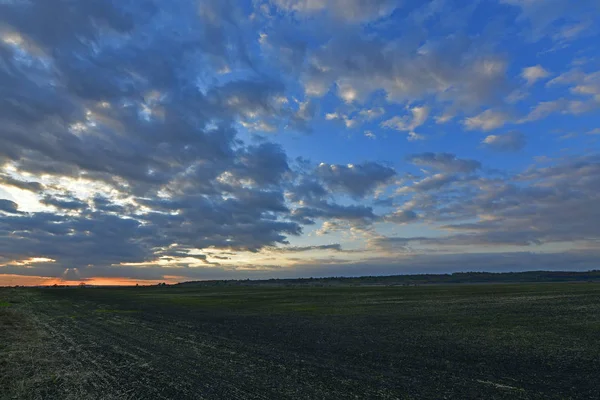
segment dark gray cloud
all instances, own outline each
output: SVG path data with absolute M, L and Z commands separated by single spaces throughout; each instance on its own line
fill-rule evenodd
M 414 211 L 410 210 L 399 210 L 392 213 L 388 214 L 384 216 L 384 220 L 390 222 L 401 224 L 404 224 L 416 221 L 418 219 L 418 215 Z
M 83 209 L 87 207 L 87 203 L 83 202 L 78 199 L 74 198 L 59 198 L 46 195 L 41 201 L 42 204 L 53 206 L 61 210 L 79 210 Z
M 2 211 L 13 214 L 19 213 L 18 208 L 18 204 L 10 200 L 0 199 L 0 211 Z
M 455 155 L 450 153 L 436 153 L 426 152 L 428 153 L 414 154 L 406 158 L 410 162 L 418 166 L 430 167 L 437 170 L 447 173 L 469 173 L 481 168 L 481 164 L 479 161 L 459 158 Z
M 439 238 L 422 239 L 401 238 L 405 241 L 416 241 L 428 244 L 465 246 L 474 245 L 492 245 L 525 246 L 549 243 L 594 242 L 600 239 L 600 230 L 595 222 L 600 216 L 598 208 L 593 206 L 600 198 L 599 184 L 600 160 L 597 154 L 588 156 L 567 157 L 548 167 L 536 167 L 515 175 L 502 178 L 474 178 L 463 180 L 456 179 L 444 180 L 442 175 L 435 175 L 405 189 L 418 192 L 410 201 L 413 210 L 419 213 L 422 219 L 431 223 L 447 222 L 444 228 L 448 234 Z M 430 180 L 437 185 L 429 185 Z M 470 219 L 476 222 L 463 222 Z
M 247 52 L 247 25 L 236 2 L 222 1 L 185 2 L 171 5 L 151 1 L 137 2 L 96 1 L 76 3 L 52 0 L 25 4 L 0 3 L 0 33 L 17 39 L 0 42 L 0 163 L 11 163 L 19 173 L 79 179 L 105 184 L 104 194 L 96 193 L 89 200 L 76 199 L 59 185 L 47 188 L 36 182 L 26 182 L 3 174 L 1 183 L 42 193 L 41 203 L 58 208 L 61 214 L 39 212 L 17 215 L 16 203 L 3 201 L 0 222 L 0 253 L 12 259 L 44 257 L 56 260 L 52 268 L 113 265 L 123 262 L 147 262 L 160 257 L 182 257 L 192 249 L 217 248 L 256 251 L 264 247 L 287 243 L 287 236 L 301 234 L 299 223 L 292 221 L 281 183 L 290 172 L 285 151 L 278 145 L 267 142 L 248 146 L 237 137 L 235 123 L 275 114 L 285 118 L 310 118 L 310 109 L 299 112 L 282 109 L 278 101 L 286 88 L 277 78 L 268 78 L 256 69 Z M 244 74 L 224 81 L 219 78 L 222 68 L 245 68 Z
M 347 193 L 358 198 L 363 197 L 369 193 L 373 192 L 379 186 L 389 182 L 396 175 L 396 171 L 392 168 L 373 162 L 367 162 L 360 164 L 341 165 L 321 163 L 316 170 L 316 174 L 331 190 Z
M 305 91 L 310 95 L 321 96 L 335 88 L 339 97 L 348 103 L 363 102 L 372 94 L 378 91 L 384 91 L 389 101 L 401 103 L 420 100 L 432 94 L 442 103 L 446 103 L 454 109 L 476 109 L 483 102 L 496 102 L 509 88 L 506 76 L 506 62 L 502 57 L 491 52 L 475 39 L 462 34 L 453 34 L 438 40 L 427 40 L 424 46 L 422 37 L 409 35 L 391 44 L 374 37 L 346 31 L 345 34 L 330 40 L 312 54 L 309 66 L 304 74 Z
M 298 183 L 291 188 L 288 195 L 291 201 L 296 202 L 303 202 L 310 203 L 317 202 L 325 197 L 329 194 L 323 185 L 316 180 L 312 179 L 309 177 L 303 176 Z
M 279 145 L 268 143 L 262 143 L 257 146 L 249 146 L 243 153 L 239 154 L 239 161 L 240 165 L 235 174 L 244 178 L 250 179 L 258 185 L 275 185 L 281 182 L 284 174 L 290 171 L 287 160 L 287 156 L 282 147 Z
M 292 219 L 303 224 L 314 224 L 314 219 L 330 219 L 347 221 L 359 225 L 369 225 L 378 218 L 374 213 L 371 207 L 356 205 L 348 205 L 348 206 L 321 201 L 310 203 L 309 207 L 300 207 L 293 210 L 291 215 Z
M 292 268 L 283 268 L 278 266 L 250 268 L 246 267 L 242 269 L 219 266 L 193 267 L 171 267 L 167 269 L 156 266 L 139 267 L 135 266 L 103 267 L 95 266 L 82 266 L 71 272 L 77 280 L 96 277 L 165 280 L 167 276 L 181 276 L 184 280 L 237 279 L 257 279 L 311 277 L 351 276 L 409 274 L 448 273 L 470 271 L 506 272 L 515 271 L 547 270 L 564 271 L 581 271 L 597 269 L 599 254 L 596 250 L 583 250 L 555 253 L 511 252 L 464 254 L 427 254 L 405 255 L 391 259 L 386 257 L 366 259 L 361 261 L 325 260 L 321 262 L 299 263 Z M 35 276 L 62 276 L 65 271 L 50 263 L 41 263 L 35 268 L 24 268 L 17 266 L 7 266 L 2 268 L 2 273 Z
M 0 184 L 8 186 L 12 186 L 17 188 L 34 192 L 40 192 L 44 189 L 44 185 L 38 182 L 32 181 L 24 181 L 16 179 L 8 175 L 0 175 Z
M 85 217 L 63 216 L 50 213 L 38 213 L 16 216 L 0 216 L 0 253 L 13 260 L 32 257 L 42 257 L 57 260 L 56 268 L 77 267 L 88 265 L 109 265 L 122 262 L 133 262 L 148 259 L 152 256 L 152 251 L 140 238 L 140 222 L 132 219 L 97 213 L 92 213 Z

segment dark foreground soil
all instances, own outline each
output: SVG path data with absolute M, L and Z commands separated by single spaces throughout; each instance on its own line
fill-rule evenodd
M 0 289 L 0 399 L 516 399 L 600 399 L 600 284 L 573 284 L 432 286 L 428 287 L 280 288 L 240 287 L 236 288 L 20 289 Z

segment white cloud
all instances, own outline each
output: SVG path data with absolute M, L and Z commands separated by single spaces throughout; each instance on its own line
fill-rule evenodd
M 496 111 L 489 109 L 473 117 L 466 118 L 463 123 L 466 128 L 470 130 L 478 130 L 488 131 L 496 129 L 501 127 L 505 125 L 511 119 L 509 115 L 500 111 Z
M 542 102 L 533 108 L 527 116 L 519 121 L 521 123 L 525 122 L 529 122 L 539 120 L 545 118 L 551 114 L 556 112 L 563 111 L 567 108 L 568 101 L 561 99 L 561 100 Z
M 446 112 L 441 115 L 434 118 L 437 124 L 443 124 L 448 122 L 454 118 L 456 116 L 455 115 L 449 112 Z
M 359 115 L 367 121 L 379 118 L 385 114 L 385 112 L 384 108 L 380 107 L 375 107 L 377 108 L 366 109 L 360 110 Z
M 358 126 L 363 122 L 360 118 L 353 118 L 348 115 L 337 113 L 339 112 L 335 112 L 333 113 L 329 113 L 325 114 L 325 119 L 328 120 L 339 120 L 343 121 L 346 128 L 350 129 L 354 128 Z
M 502 135 L 490 135 L 485 138 L 482 143 L 487 147 L 494 150 L 501 151 L 517 151 L 522 149 L 525 145 L 525 137 L 522 133 L 515 131 Z
M 572 40 L 576 38 L 592 26 L 592 25 L 588 20 L 583 22 L 577 23 L 570 25 L 564 27 L 557 32 L 553 37 L 555 40 L 564 42 Z
M 574 93 L 581 95 L 593 96 L 594 100 L 600 103 L 600 71 L 588 74 L 583 76 L 583 77 L 580 81 L 575 84 L 577 85 L 570 90 Z
M 522 123 L 536 121 L 545 118 L 554 113 L 576 115 L 591 111 L 599 106 L 598 102 L 594 101 L 595 100 L 589 101 L 571 100 L 564 98 L 558 99 L 558 100 L 542 102 L 532 108 L 528 115 L 518 121 L 518 123 Z
M 413 115 L 413 121 L 411 125 L 412 129 L 413 129 L 424 124 L 429 114 L 429 107 L 423 106 L 419 107 L 415 107 L 411 109 L 411 111 Z
M 527 82 L 528 85 L 533 85 L 539 80 L 547 78 L 551 74 L 540 65 L 536 65 L 529 67 L 523 69 L 521 75 Z
M 586 73 L 579 69 L 575 68 L 559 76 L 547 83 L 547 86 L 562 85 L 571 85 L 570 88 L 571 93 L 586 97 L 591 96 L 593 101 L 600 104 L 600 71 L 590 72 L 592 73 Z
M 351 103 L 355 101 L 359 98 L 360 93 L 353 87 L 349 84 L 346 83 L 342 84 L 338 84 L 338 93 L 340 97 L 341 98 L 347 103 Z
M 517 89 L 513 91 L 505 98 L 506 102 L 510 104 L 514 104 L 518 103 L 523 100 L 529 96 L 529 93 L 525 91 L 520 89 Z
M 355 119 L 347 118 L 345 118 L 344 121 L 346 128 L 350 129 L 355 127 L 360 122 Z
M 371 131 L 365 131 L 364 136 L 370 139 L 375 139 L 378 137 Z
M 394 1 L 390 0 L 371 0 L 367 1 L 363 0 L 271 0 L 279 9 L 291 12 L 308 15 L 324 12 L 338 19 L 348 22 L 359 22 L 368 21 L 383 17 L 387 15 L 396 7 Z
M 590 17 L 594 13 L 600 10 L 600 6 L 596 0 L 580 0 L 576 1 L 568 0 L 500 0 L 501 3 L 512 5 L 520 8 L 521 12 L 518 20 L 525 22 L 530 29 L 530 40 L 537 41 L 547 36 L 549 36 L 556 40 L 569 40 L 575 38 L 585 28 L 577 27 L 581 24 L 586 24 Z
M 410 115 L 401 116 L 396 116 L 392 118 L 381 123 L 381 126 L 385 128 L 398 130 L 401 131 L 412 131 L 416 128 L 424 124 L 428 116 L 430 111 L 429 107 L 425 106 L 417 106 L 410 109 Z
M 414 132 L 409 132 L 407 139 L 409 141 L 418 141 L 425 140 L 425 136 L 418 134 Z
M 247 121 L 241 120 L 240 123 L 243 127 L 249 130 L 253 131 L 272 132 L 276 131 L 277 127 L 269 122 L 260 120 L 256 121 Z

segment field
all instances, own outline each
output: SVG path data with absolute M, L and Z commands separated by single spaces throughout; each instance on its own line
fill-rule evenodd
M 598 398 L 600 391 L 600 284 L 594 283 L 513 284 L 400 286 L 392 287 L 249 287 L 185 287 L 0 289 L 0 398 L 5 399 L 586 399 Z

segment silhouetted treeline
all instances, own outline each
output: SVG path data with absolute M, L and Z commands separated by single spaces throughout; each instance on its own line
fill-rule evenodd
M 216 280 L 183 282 L 178 285 L 219 286 L 247 286 L 260 285 L 281 286 L 304 285 L 316 286 L 357 285 L 406 285 L 436 284 L 483 283 L 508 283 L 531 282 L 573 282 L 600 281 L 600 270 L 593 270 L 585 272 L 541 271 L 515 272 L 492 273 L 488 272 L 464 272 L 448 274 L 428 274 L 406 275 L 380 276 L 345 277 L 309 278 L 254 280 Z

